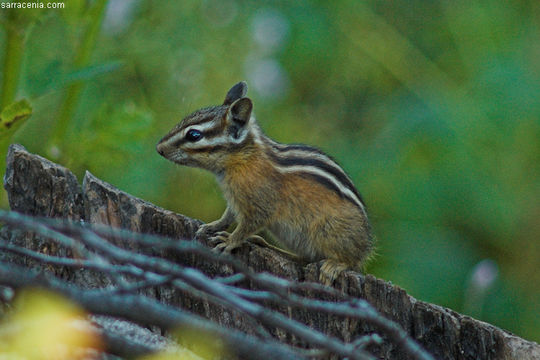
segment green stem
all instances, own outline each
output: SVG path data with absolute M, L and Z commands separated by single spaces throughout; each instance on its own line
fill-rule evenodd
M 84 35 L 73 62 L 73 70 L 78 70 L 88 65 L 99 34 L 103 18 L 107 0 L 98 0 L 91 11 L 90 18 L 90 23 Z M 52 134 L 51 140 L 53 145 L 56 145 L 62 148 L 66 141 L 66 133 L 69 123 L 73 116 L 79 101 L 80 96 L 85 82 L 79 81 L 68 86 L 60 111 L 59 116 Z
M 6 27 L 6 47 L 4 57 L 3 71 L 2 92 L 0 103 L 0 110 L 11 104 L 15 99 L 16 94 L 21 71 L 24 52 L 25 32 L 15 27 L 8 24 Z

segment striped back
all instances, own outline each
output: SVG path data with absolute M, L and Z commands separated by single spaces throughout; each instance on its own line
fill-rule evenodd
M 263 138 L 270 149 L 269 154 L 271 159 L 279 170 L 284 173 L 297 173 L 302 176 L 309 177 L 361 208 L 365 214 L 366 208 L 364 201 L 349 177 L 339 165 L 330 157 L 318 149 L 310 146 L 299 144 L 281 144 L 274 141 L 267 137 Z

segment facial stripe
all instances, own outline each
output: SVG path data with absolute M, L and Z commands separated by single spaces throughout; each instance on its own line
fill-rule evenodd
M 216 137 L 220 136 L 218 135 L 223 135 L 224 131 L 224 127 L 219 125 L 214 127 L 207 129 L 209 130 L 202 131 L 203 137 L 203 139 L 210 139 Z
M 196 124 L 191 124 L 185 127 L 182 131 L 183 134 L 186 134 L 189 130 L 194 129 L 198 130 L 202 132 L 207 131 L 220 126 L 220 122 L 215 119 L 208 119 L 208 121 L 202 123 Z
M 186 142 L 183 146 L 184 148 L 188 148 L 190 149 L 206 147 L 211 146 L 225 145 L 230 142 L 224 137 L 215 137 L 211 138 L 203 138 L 199 141 L 195 142 Z
M 226 138 L 216 139 L 211 143 L 202 143 L 202 141 L 190 144 L 191 146 L 185 146 L 183 150 L 188 153 L 212 153 L 222 151 L 235 151 L 244 148 L 249 142 L 253 142 L 253 137 L 249 133 L 245 133 L 243 137 L 238 139 L 237 142 L 233 142 Z
M 200 153 L 204 152 L 208 153 L 212 153 L 216 152 L 221 151 L 227 148 L 227 146 L 225 145 L 208 145 L 210 146 L 205 146 L 189 148 L 186 148 L 184 152 L 192 154 L 195 153 Z
M 167 143 L 174 147 L 178 147 L 183 144 L 186 140 L 185 139 L 185 135 L 189 130 L 194 129 L 199 130 L 199 128 L 197 127 L 191 127 L 187 128 L 186 128 L 182 130 L 172 131 L 165 137 L 159 142 L 163 143 L 165 142 Z
M 209 107 L 201 109 L 190 115 L 188 118 L 184 119 L 181 125 L 181 130 L 188 127 L 205 123 L 205 122 L 213 120 L 217 118 L 221 118 L 225 111 L 226 107 L 221 106 L 217 107 Z
M 200 140 L 196 142 L 183 141 L 182 148 L 189 149 L 203 148 L 203 147 L 223 145 L 232 144 L 238 144 L 243 143 L 248 135 L 247 131 L 242 133 L 238 138 L 232 138 L 223 133 L 221 136 L 204 137 Z
M 188 124 L 185 125 L 182 129 L 182 130 L 188 127 L 204 124 L 206 122 L 214 120 L 215 116 L 214 114 L 208 114 L 208 115 L 203 117 L 200 119 L 193 121 L 192 121 Z
M 207 124 L 199 125 L 192 125 L 184 129 L 179 131 L 179 132 L 169 139 L 169 143 L 174 147 L 179 147 L 187 143 L 191 142 L 185 138 L 186 134 L 191 130 L 196 130 L 200 131 L 203 135 L 203 139 L 209 137 L 211 138 L 214 137 L 222 132 L 219 125 L 217 127 L 214 121 L 212 121 Z

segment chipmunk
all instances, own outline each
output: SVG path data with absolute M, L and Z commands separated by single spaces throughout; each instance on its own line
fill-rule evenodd
M 348 269 L 360 270 L 373 248 L 373 241 L 364 202 L 350 179 L 337 163 L 318 149 L 304 145 L 287 145 L 276 142 L 263 134 L 253 115 L 253 102 L 246 97 L 247 83 L 239 82 L 229 90 L 222 105 L 203 108 L 187 116 L 159 141 L 156 147 L 158 153 L 167 159 L 178 164 L 205 169 L 215 174 L 227 202 L 227 208 L 219 220 L 200 226 L 196 236 L 210 236 L 211 240 L 219 242 L 215 249 L 225 252 L 230 252 L 248 240 L 265 241 L 255 234 L 265 228 L 275 235 L 280 245 L 304 260 L 311 262 L 324 260 L 320 273 L 320 281 L 330 285 L 342 271 Z M 232 234 L 225 231 L 236 219 L 237 225 Z

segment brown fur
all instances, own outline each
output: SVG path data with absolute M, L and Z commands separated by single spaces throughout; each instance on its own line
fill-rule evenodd
M 267 228 L 275 235 L 282 246 L 307 261 L 325 260 L 321 270 L 321 280 L 329 284 L 345 269 L 360 269 L 372 251 L 373 245 L 369 223 L 364 209 L 323 182 L 317 181 L 306 172 L 283 172 L 276 167 L 275 156 L 287 156 L 276 153 L 276 144 L 264 137 L 251 117 L 252 102 L 244 96 L 247 89 L 244 83 L 239 83 L 229 91 L 223 105 L 199 110 L 186 118 L 161 140 L 157 147 L 161 155 L 180 164 L 204 168 L 216 173 L 228 205 L 227 209 L 220 219 L 201 227 L 197 234 L 209 235 L 222 242 L 217 248 L 228 252 L 239 246 L 263 228 Z M 205 123 L 209 142 L 216 136 L 222 136 L 219 143 L 204 142 L 198 147 L 190 148 L 184 144 L 189 141 L 178 137 L 189 127 Z M 238 225 L 231 234 L 223 232 L 235 219 Z M 230 134 L 231 142 L 224 141 Z M 215 126 L 207 121 L 215 120 Z
M 372 248 L 371 240 L 366 230 L 367 220 L 359 208 L 351 203 L 337 196 L 324 186 L 295 174 L 283 174 L 275 170 L 272 164 L 264 155 L 264 150 L 251 149 L 230 156 L 227 160 L 225 176 L 222 182 L 225 197 L 239 218 L 256 225 L 256 229 L 269 228 L 275 234 L 282 245 L 302 258 L 311 261 L 331 259 L 347 268 L 359 269 Z M 305 235 L 292 238 L 280 236 L 278 227 L 287 227 Z

